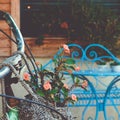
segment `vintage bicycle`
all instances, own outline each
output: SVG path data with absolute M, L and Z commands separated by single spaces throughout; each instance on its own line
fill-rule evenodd
M 22 35 L 20 31 L 10 14 L 7 13 L 3 11 L 0 11 L 0 19 L 5 20 L 9 26 L 14 36 L 14 38 L 12 38 L 2 30 L 0 30 L 0 34 L 6 38 L 13 41 L 16 44 L 17 48 L 16 52 L 14 54 L 7 58 L 1 63 L 0 68 L 0 82 L 1 86 L 0 91 L 0 120 L 69 120 L 71 119 L 73 120 L 73 118 L 71 118 L 71 114 L 66 116 L 65 112 L 61 112 L 61 111 L 55 108 L 44 99 L 42 99 L 42 97 L 36 95 L 24 82 L 21 77 L 22 71 L 25 67 L 28 69 L 29 73 L 33 74 L 32 73 L 32 71 L 33 70 L 35 71 L 38 69 L 35 63 L 35 60 L 27 45 L 24 40 Z M 21 84 L 28 94 L 23 98 L 15 96 L 15 92 L 12 88 L 11 85 L 14 84 L 18 84 L 16 83 L 21 83 Z M 29 59 L 29 60 L 33 67 L 33 69 L 31 70 L 31 69 L 27 60 L 28 57 Z M 28 50 L 30 54 L 30 55 L 25 54 L 25 45 Z M 20 94 L 18 93 L 17 93 L 18 95 Z M 15 41 L 14 39 L 15 37 Z

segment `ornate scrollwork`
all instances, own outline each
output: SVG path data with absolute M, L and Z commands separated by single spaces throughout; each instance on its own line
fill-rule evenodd
M 69 47 L 71 51 L 71 57 L 77 60 L 81 60 L 84 59 L 84 50 L 80 45 L 76 44 L 70 44 Z
M 112 60 L 118 62 L 120 62 L 120 61 L 117 57 L 116 58 L 114 54 L 113 56 L 113 53 L 108 49 L 102 45 L 100 44 L 91 44 L 87 46 L 84 50 L 85 54 L 84 52 L 85 56 L 85 59 L 89 61 L 95 61 L 93 62 L 98 61 L 100 61 L 106 59 Z

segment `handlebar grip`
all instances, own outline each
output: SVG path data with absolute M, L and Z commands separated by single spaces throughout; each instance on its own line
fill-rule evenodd
M 22 35 L 19 29 L 13 19 L 10 14 L 0 10 L 0 19 L 5 20 L 11 29 L 13 33 L 17 43 L 17 51 L 24 52 L 25 48 L 24 40 Z M 8 67 L 2 67 L 0 70 L 0 78 L 2 78 L 7 75 L 10 71 L 10 68 Z

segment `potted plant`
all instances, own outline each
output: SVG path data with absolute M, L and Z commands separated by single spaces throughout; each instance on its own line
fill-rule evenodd
M 97 61 L 97 63 L 96 61 L 97 65 L 106 65 L 106 61 Z
M 44 99 L 46 100 L 53 105 L 61 107 L 65 107 L 66 106 L 68 102 L 73 103 L 77 101 L 77 96 L 74 94 L 70 94 L 70 91 L 76 87 L 80 87 L 84 89 L 86 89 L 84 80 L 83 82 L 80 81 L 82 80 L 78 78 L 72 74 L 72 71 L 77 70 L 75 71 L 81 70 L 77 68 L 79 67 L 75 65 L 75 63 L 74 59 L 70 58 L 62 57 L 68 55 L 69 57 L 70 53 L 70 50 L 68 46 L 67 45 L 63 45 L 63 48 L 60 48 L 60 52 L 61 51 L 53 60 L 53 69 L 51 70 L 47 69 L 43 69 L 41 64 L 38 71 L 38 73 L 37 77 L 35 73 L 35 75 L 31 75 L 30 73 L 25 73 L 23 77 L 23 78 L 26 82 L 32 89 L 35 93 L 36 94 L 40 96 Z M 65 74 L 62 72 L 68 72 L 69 78 L 71 80 L 73 80 L 73 84 L 71 85 L 67 85 Z M 68 77 L 67 78 L 68 80 Z
M 114 61 L 110 63 L 111 69 L 113 72 L 120 72 L 120 62 L 118 62 Z
M 81 87 L 82 89 L 86 90 L 88 84 L 87 80 L 82 80 L 72 74 L 72 71 L 79 71 L 80 69 L 79 67 L 75 65 L 75 60 L 69 57 L 68 56 L 70 56 L 70 51 L 69 47 L 65 44 L 62 49 L 61 47 L 60 50 L 56 56 L 57 57 L 53 58 L 53 69 L 43 69 L 42 65 L 40 65 L 38 70 L 37 73 L 39 74 L 33 73 L 33 74 L 26 72 L 28 73 L 24 73 L 23 77 L 24 81 L 28 84 L 34 93 L 44 101 L 46 102 L 43 102 L 49 106 L 51 106 L 54 108 L 62 114 L 69 119 L 69 115 L 71 119 L 71 116 L 69 114 L 67 107 L 68 102 L 73 104 L 78 101 L 77 95 L 70 92 L 77 87 Z M 68 78 L 69 76 L 69 80 L 72 81 L 72 84 L 67 84 Z M 64 73 L 68 72 L 67 76 L 66 78 L 66 74 L 63 73 L 66 72 Z M 66 56 L 68 57 L 64 57 L 62 56 Z M 55 117 L 54 115 L 53 117 Z
M 109 67 L 106 61 L 98 60 L 100 61 L 96 61 L 98 71 L 102 71 L 100 72 L 104 71 L 108 71 L 109 69 Z

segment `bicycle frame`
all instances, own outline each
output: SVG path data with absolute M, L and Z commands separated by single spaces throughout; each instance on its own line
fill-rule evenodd
M 0 11 L 0 19 L 2 19 L 6 21 L 11 29 L 16 39 L 17 45 L 17 51 L 25 52 L 24 51 L 25 47 L 24 49 L 25 44 L 24 46 L 24 41 L 21 33 L 19 29 L 13 19 L 10 15 L 11 14 L 5 13 L 7 12 Z M 0 69 L 0 78 L 2 78 L 7 75 L 10 71 L 11 70 L 7 67 L 4 67 Z M 14 64 L 16 63 L 17 58 L 18 58 L 20 57 L 15 55 L 13 56 L 8 60 Z M 16 56 L 16 60 L 15 58 Z
M 25 48 L 25 44 L 21 33 L 19 29 L 15 23 L 13 19 L 10 15 L 11 14 L 5 13 L 7 12 L 0 11 L 0 19 L 5 20 L 8 24 L 12 31 L 15 37 L 16 41 L 15 43 L 17 44 L 17 53 L 10 56 L 10 57 L 5 60 L 4 59 L 4 64 L 1 66 L 0 71 L 0 79 L 3 79 L 4 81 L 5 91 L 5 95 L 2 95 L 0 94 L 1 97 L 5 97 L 7 102 L 7 107 L 11 109 L 11 110 L 10 112 L 7 112 L 7 119 L 11 120 L 18 120 L 19 118 L 18 119 L 18 114 L 13 112 L 12 111 L 13 109 L 12 108 L 18 104 L 20 100 L 21 100 L 32 103 L 37 105 L 42 106 L 45 108 L 49 109 L 49 110 L 54 112 L 60 116 L 61 116 L 62 120 L 66 120 L 66 119 L 63 115 L 53 108 L 49 106 L 47 106 L 44 104 L 36 102 L 31 100 L 19 98 L 18 97 L 14 97 L 14 94 L 12 90 L 11 85 L 13 83 L 17 83 L 19 79 L 18 77 L 12 77 L 12 73 L 13 73 L 14 69 L 18 71 L 19 73 L 22 67 L 21 62 L 23 58 L 22 53 L 24 54 Z M 17 110 L 13 110 L 17 112 Z M 14 73 L 15 75 L 17 74 L 15 73 Z M 8 115 L 11 114 L 11 116 Z M 3 33 L 5 34 L 4 31 Z M 12 68 L 13 70 L 11 70 Z M 14 116 L 14 119 L 13 118 Z
M 16 40 L 17 47 L 17 51 L 19 51 L 24 53 L 24 48 L 25 50 L 24 45 L 24 41 L 21 33 L 19 29 L 13 19 L 10 15 L 10 14 L 7 13 L 3 11 L 0 11 L 0 19 L 5 20 L 9 26 L 12 31 L 14 36 Z M 11 79 L 12 72 L 9 67 L 5 65 L 6 66 L 3 66 L 0 70 L 0 79 L 4 78 L 5 94 L 12 96 L 14 96 L 11 86 L 11 84 L 13 81 Z M 21 55 L 20 55 L 17 54 L 13 55 L 6 59 L 5 62 L 7 61 L 8 62 L 14 66 L 18 64 L 21 59 Z M 7 102 L 11 107 L 15 106 L 15 103 L 12 101 L 16 101 L 15 99 L 11 98 L 7 98 L 6 100 Z M 16 81 L 15 79 L 14 81 Z

